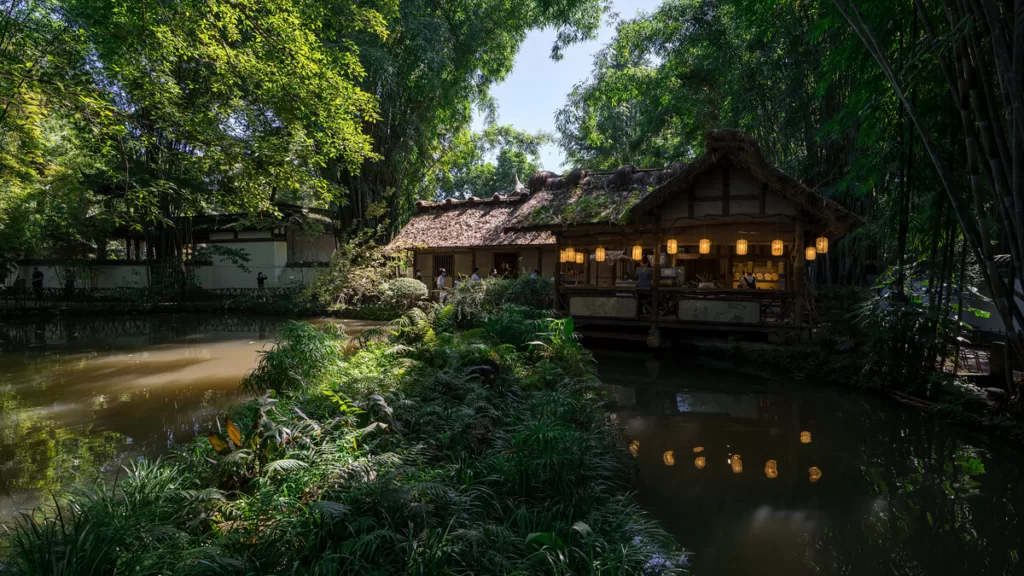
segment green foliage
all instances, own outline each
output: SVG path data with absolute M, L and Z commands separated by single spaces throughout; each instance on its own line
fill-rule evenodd
M 426 286 L 423 282 L 413 278 L 402 277 L 389 280 L 384 284 L 382 291 L 382 301 L 388 305 L 403 307 L 407 309 L 426 299 L 428 295 L 428 290 Z
M 452 143 L 439 161 L 428 174 L 427 188 L 436 188 L 435 198 L 489 197 L 496 193 L 506 194 L 512 191 L 516 177 L 523 183 L 539 170 L 540 148 L 551 141 L 552 137 L 546 133 L 530 134 L 516 130 L 510 126 L 489 126 L 478 134 L 465 129 L 455 136 Z
M 277 398 L 251 401 L 232 410 L 224 429 L 181 450 L 172 461 L 141 464 L 114 488 L 106 487 L 61 505 L 62 515 L 25 517 L 12 536 L 7 569 L 14 574 L 40 573 L 60 564 L 66 573 L 172 572 L 176 574 L 284 572 L 295 573 L 412 574 L 433 573 L 676 574 L 688 571 L 684 553 L 637 507 L 628 494 L 631 463 L 598 398 L 593 360 L 577 341 L 571 321 L 544 320 L 544 312 L 511 305 L 472 322 L 484 328 L 460 334 L 436 330 L 440 313 L 415 310 L 394 326 L 395 338 L 366 342 L 346 356 L 312 327 L 292 326 L 249 379 L 253 388 L 284 390 Z M 297 367 L 279 370 L 300 358 L 329 368 Z
M 540 310 L 548 310 L 552 308 L 554 294 L 552 281 L 548 278 L 528 276 L 522 273 L 517 279 L 490 278 L 479 281 L 463 281 L 451 294 L 448 299 L 448 304 L 438 321 L 442 326 L 448 322 L 464 327 L 471 325 L 483 315 L 496 313 L 510 305 L 533 308 Z
M 256 368 L 241 383 L 242 390 L 249 393 L 261 393 L 267 391 L 301 390 L 319 386 L 340 368 L 344 334 L 339 325 L 329 323 L 319 327 L 303 322 L 293 322 L 283 329 L 281 341 L 275 343 L 269 351 L 262 352 Z
M 386 254 L 383 248 L 359 238 L 341 244 L 333 254 L 325 270 L 318 274 L 303 291 L 303 298 L 320 307 L 336 309 L 344 309 L 350 306 L 376 305 L 384 302 L 386 284 L 395 274 L 402 257 Z

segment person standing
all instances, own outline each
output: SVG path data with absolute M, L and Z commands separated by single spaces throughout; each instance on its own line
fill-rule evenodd
M 31 278 L 33 290 L 35 294 L 36 299 L 39 300 L 42 298 L 42 294 L 44 275 L 39 269 L 38 267 L 34 267 Z
M 257 276 L 258 289 L 261 290 L 264 288 L 265 282 L 267 280 L 267 276 L 261 271 L 260 271 Z
M 650 288 L 652 285 L 652 272 L 648 258 L 644 256 L 640 266 L 638 268 L 636 274 L 636 286 L 639 288 Z
M 739 288 L 752 289 L 756 289 L 756 278 L 751 271 L 744 271 L 740 284 Z
M 420 281 L 422 284 L 423 280 L 422 273 L 420 269 L 416 269 L 415 272 L 414 276 L 416 280 Z
M 439 271 L 438 276 L 436 282 L 436 288 L 440 291 L 439 300 L 444 303 L 446 299 L 445 289 L 446 285 L 446 270 L 442 268 Z
M 482 279 L 479 274 L 479 268 L 474 268 L 472 274 L 470 278 L 472 280 L 479 281 Z

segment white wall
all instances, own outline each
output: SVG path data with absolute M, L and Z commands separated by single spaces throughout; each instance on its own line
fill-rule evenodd
M 288 262 L 317 261 L 328 261 L 336 249 L 336 240 L 332 234 L 309 235 L 301 231 L 290 229 L 287 234 L 288 248 L 289 252 L 288 257 Z

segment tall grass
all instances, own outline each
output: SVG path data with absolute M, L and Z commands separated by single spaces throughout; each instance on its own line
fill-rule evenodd
M 15 574 L 673 574 L 687 571 L 683 552 L 635 504 L 627 493 L 631 465 L 595 395 L 596 375 L 590 356 L 576 341 L 570 321 L 548 320 L 537 310 L 512 306 L 466 319 L 466 329 L 451 331 L 442 324 L 443 309 L 413 313 L 393 326 L 391 337 L 366 342 L 353 351 L 333 335 L 298 324 L 287 330 L 280 344 L 266 354 L 245 384 L 249 390 L 273 390 L 272 396 L 234 408 L 229 416 L 239 435 L 263 433 L 261 467 L 247 466 L 255 456 L 246 440 L 219 455 L 203 439 L 160 462 L 138 464 L 116 487 L 105 486 L 65 499 L 56 515 L 25 517 L 12 536 L 8 570 Z

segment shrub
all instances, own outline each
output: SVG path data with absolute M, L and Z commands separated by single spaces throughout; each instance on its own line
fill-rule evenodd
M 424 283 L 414 278 L 401 277 L 390 280 L 385 283 L 382 290 L 383 302 L 387 305 L 411 308 L 418 303 L 426 299 L 428 295 L 428 289 Z

